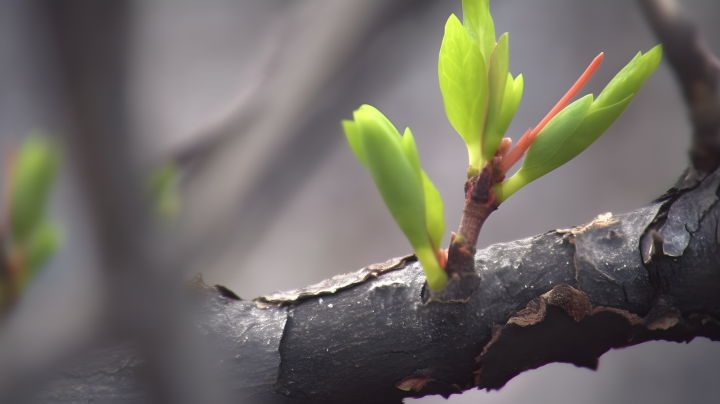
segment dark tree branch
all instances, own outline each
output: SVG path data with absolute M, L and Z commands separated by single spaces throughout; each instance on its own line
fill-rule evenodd
M 314 288 L 262 297 L 253 301 L 241 301 L 221 287 L 208 287 L 198 281 L 198 325 L 221 351 L 217 360 L 237 401 L 263 403 L 399 402 L 403 397 L 454 393 L 474 387 L 497 388 L 522 371 L 556 361 L 596 368 L 598 357 L 610 348 L 632 345 L 653 339 L 688 341 L 698 335 L 720 340 L 720 253 L 717 236 L 720 207 L 717 203 L 720 173 L 709 175 L 696 189 L 683 191 L 668 208 L 662 200 L 624 216 L 601 215 L 590 224 L 566 230 L 557 230 L 524 240 L 492 246 L 477 253 L 475 264 L 483 282 L 467 303 L 421 302 L 424 279 L 419 263 L 407 259 L 336 278 Z M 91 396 L 99 402 L 130 401 L 138 397 L 137 375 L 144 367 L 130 346 L 99 353 L 92 362 L 65 373 L 42 397 L 44 403 L 78 402 Z M 643 263 L 641 248 L 648 227 L 666 209 L 669 223 L 689 223 L 688 229 L 667 225 L 658 232 L 666 240 L 684 240 L 681 255 L 651 254 L 652 272 Z M 683 201 L 704 201 L 694 209 L 685 209 Z

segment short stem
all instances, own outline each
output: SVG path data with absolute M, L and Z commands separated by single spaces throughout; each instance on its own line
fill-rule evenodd
M 461 222 L 457 233 L 453 238 L 449 248 L 446 269 L 449 275 L 453 273 L 474 272 L 474 258 L 478 236 L 483 224 L 487 218 L 498 206 L 495 202 L 495 196 L 492 189 L 493 181 L 493 169 L 491 164 L 487 163 L 477 176 L 466 181 L 465 200 Z

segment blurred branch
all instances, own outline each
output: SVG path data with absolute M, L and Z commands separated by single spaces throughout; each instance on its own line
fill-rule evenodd
M 233 246 L 250 249 L 254 240 L 260 239 L 268 221 L 301 185 L 311 170 L 341 137 L 338 127 L 340 114 L 357 106 L 346 101 L 337 102 L 339 95 L 349 92 L 359 94 L 384 84 L 369 80 L 373 69 L 378 69 L 377 54 L 372 60 L 368 59 L 370 45 L 401 20 L 424 10 L 436 0 L 367 1 L 345 0 L 312 0 L 301 2 L 294 2 L 276 25 L 265 54 L 248 80 L 248 86 L 238 101 L 192 136 L 189 143 L 173 151 L 170 156 L 191 171 L 186 185 L 188 228 L 192 230 L 196 243 L 203 247 L 223 245 L 229 237 L 244 229 L 248 236 Z M 391 57 L 391 46 L 383 41 L 381 58 Z M 197 249 L 190 254 L 197 257 Z
M 199 359 L 202 348 L 193 341 L 194 331 L 186 318 L 186 308 L 179 279 L 172 275 L 172 258 L 164 255 L 168 247 L 160 237 L 160 232 L 146 204 L 142 175 L 134 158 L 131 132 L 127 109 L 127 77 L 128 29 L 130 25 L 131 2 L 122 0 L 95 1 L 89 0 L 48 1 L 37 2 L 37 10 L 42 13 L 52 38 L 68 124 L 67 137 L 72 159 L 82 187 L 97 244 L 105 282 L 106 312 L 103 335 L 111 339 L 130 339 L 136 342 L 147 365 L 144 372 L 144 381 L 154 401 L 162 403 L 184 403 L 215 402 L 218 398 L 207 366 Z M 0 392 L 0 402 L 13 402 L 28 387 L 21 385 Z
M 720 63 L 710 52 L 704 44 L 695 25 L 685 17 L 675 0 L 638 0 L 639 4 L 644 12 L 649 23 L 657 36 L 663 44 L 665 54 L 679 82 L 688 105 L 693 129 L 693 142 L 690 152 L 693 167 L 706 173 L 714 171 L 720 164 L 720 84 L 719 80 L 720 70 Z

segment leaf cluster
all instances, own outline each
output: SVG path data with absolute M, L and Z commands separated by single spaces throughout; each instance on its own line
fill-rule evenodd
M 591 145 L 620 116 L 644 82 L 659 64 L 662 52 L 660 44 L 642 56 L 640 52 L 607 86 L 596 99 L 587 95 L 568 105 L 602 61 L 601 53 L 568 92 L 535 129 L 530 129 L 509 152 L 511 139 L 503 139 L 522 98 L 524 83 L 522 74 L 514 78 L 509 71 L 509 42 L 507 32 L 496 41 L 494 24 L 490 14 L 488 0 L 463 0 L 463 24 L 454 14 L 448 18 L 439 55 L 438 76 L 446 113 L 450 122 L 466 143 L 469 159 L 467 177 L 471 182 L 484 167 L 489 167 L 494 176 L 487 187 L 492 187 L 494 209 L 520 188 L 566 163 Z M 364 105 L 354 112 L 352 121 L 342 121 L 348 142 L 357 157 L 370 173 L 391 214 L 413 247 L 424 268 L 430 289 L 436 290 L 444 287 L 448 278 L 444 270 L 447 257 L 440 249 L 444 231 L 443 206 L 440 195 L 421 167 L 414 138 L 409 128 L 401 135 L 388 119 L 374 107 Z M 505 181 L 505 173 L 527 150 L 527 154 L 520 171 Z M 461 233 L 454 241 L 464 239 Z
M 15 285 L 20 291 L 26 286 L 36 273 L 58 249 L 61 242 L 60 234 L 58 228 L 48 217 L 47 208 L 51 190 L 56 178 L 60 163 L 60 155 L 54 145 L 39 133 L 33 133 L 26 139 L 16 155 L 9 173 L 9 216 L 8 253 L 12 270 L 15 274 Z

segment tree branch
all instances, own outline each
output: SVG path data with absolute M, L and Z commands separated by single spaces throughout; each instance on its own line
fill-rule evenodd
M 424 280 L 419 263 L 407 258 L 368 268 L 304 290 L 274 294 L 251 301 L 240 300 L 224 287 L 209 287 L 198 281 L 198 325 L 219 349 L 217 362 L 236 401 L 261 403 L 286 402 L 398 402 L 404 397 L 456 393 L 473 387 L 498 388 L 520 372 L 557 360 L 595 369 L 598 357 L 609 349 L 656 339 L 688 341 L 698 335 L 720 340 L 720 254 L 717 241 L 719 210 L 717 193 L 720 186 L 720 171 L 706 177 L 696 189 L 681 191 L 677 196 L 623 215 L 601 215 L 591 223 L 571 229 L 553 231 L 527 239 L 492 246 L 477 253 L 474 265 L 483 282 L 467 303 L 421 302 Z M 142 373 L 143 364 L 129 345 L 99 353 L 91 362 L 64 373 L 41 397 L 44 403 L 63 403 L 89 399 L 106 402 L 140 399 L 137 375 Z M 655 250 L 645 255 L 642 248 L 655 233 L 667 241 L 665 255 Z M 665 215 L 665 225 L 659 230 L 645 231 Z M 679 248 L 677 257 L 667 255 L 670 244 Z M 648 268 L 641 257 L 648 256 Z M 687 223 L 682 228 L 673 223 Z

